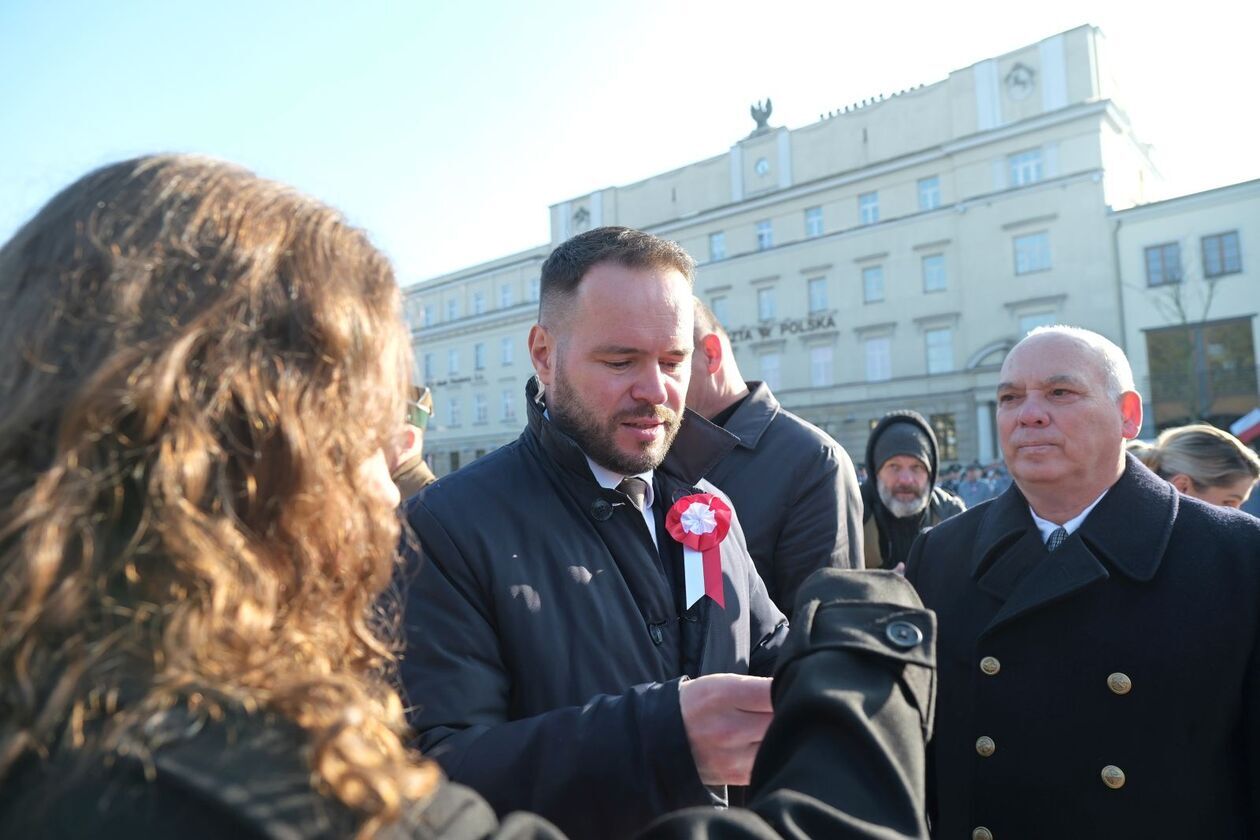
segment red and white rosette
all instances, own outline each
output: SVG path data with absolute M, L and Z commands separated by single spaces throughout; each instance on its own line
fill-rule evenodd
M 723 500 L 711 494 L 701 493 L 680 498 L 671 508 L 666 517 L 665 526 L 670 535 L 684 545 L 685 604 L 688 609 L 706 594 L 724 609 L 724 590 L 720 551 L 720 544 L 730 530 L 732 510 Z

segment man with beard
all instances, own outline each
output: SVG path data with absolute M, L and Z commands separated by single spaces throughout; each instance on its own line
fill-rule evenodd
M 787 628 L 749 558 L 742 529 L 723 495 L 700 477 L 735 445 L 737 439 L 684 408 L 693 344 L 692 259 L 676 245 L 632 229 L 598 228 L 561 243 L 542 267 L 539 319 L 528 339 L 536 375 L 527 386 L 528 426 L 516 441 L 440 480 L 414 499 L 407 512 L 424 556 L 409 591 L 402 673 L 421 750 L 438 761 L 451 778 L 477 789 L 502 815 L 521 809 L 541 813 L 573 837 L 628 837 L 661 813 L 688 805 L 720 804 L 725 785 L 745 783 L 771 715 L 768 675 Z M 709 542 L 683 547 L 687 534 L 702 533 Z M 680 530 L 682 509 L 689 511 L 688 533 Z
M 869 479 L 861 485 L 864 510 L 864 554 L 867 567 L 902 570 L 912 544 L 921 531 L 963 511 L 966 507 L 959 498 L 936 485 L 938 458 L 937 442 L 930 425 L 919 413 L 907 410 L 890 412 L 879 421 L 868 440 L 866 458 Z

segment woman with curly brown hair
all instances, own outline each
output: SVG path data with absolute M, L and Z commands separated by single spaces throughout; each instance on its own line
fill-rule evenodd
M 56 196 L 0 250 L 0 578 L 0 837 L 80 837 L 559 837 L 554 827 L 525 814 L 499 824 L 483 799 L 449 782 L 405 744 L 403 709 L 394 685 L 394 627 L 379 597 L 390 585 L 400 528 L 387 454 L 404 418 L 410 355 L 392 269 L 362 234 L 324 205 L 226 163 L 168 155 L 127 161 L 92 172 Z M 753 789 L 756 812 L 690 812 L 657 824 L 653 836 L 767 836 L 771 826 L 797 836 L 806 823 L 829 837 L 921 837 L 923 737 L 930 720 L 933 626 L 902 579 L 867 574 L 814 587 L 809 629 L 790 640 L 776 683 L 777 720 L 763 749 Z M 901 637 L 866 626 L 881 609 L 898 614 Z M 822 601 L 861 601 L 852 615 Z

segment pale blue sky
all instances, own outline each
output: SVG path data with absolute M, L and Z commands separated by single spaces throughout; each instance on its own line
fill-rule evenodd
M 1135 125 L 1177 194 L 1260 176 L 1256 142 L 1254 42 L 1260 4 L 1204 0 L 1173 16 L 1143 2 L 916 3 L 780 2 L 645 0 L 638 2 L 395 2 L 323 3 L 274 0 L 203 2 L 0 0 L 0 239 L 4 239 L 55 191 L 93 166 L 148 151 L 196 151 L 234 160 L 337 205 L 394 257 L 402 284 L 546 242 L 548 204 L 604 186 L 625 183 L 722 152 L 752 128 L 747 105 L 768 95 L 775 101 L 773 124 L 798 127 L 847 102 L 943 78 L 950 71 L 1089 21 L 1104 28 Z

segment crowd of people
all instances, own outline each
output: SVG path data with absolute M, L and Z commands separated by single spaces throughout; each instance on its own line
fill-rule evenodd
M 413 383 L 399 291 L 388 261 L 332 208 L 232 165 L 193 156 L 152 156 L 103 167 L 64 189 L 0 249 L 0 425 L 0 836 L 82 837 L 919 838 L 1257 836 L 1260 825 L 1260 520 L 1239 511 L 1260 476 L 1260 458 L 1225 433 L 1203 426 L 1165 432 L 1152 445 L 1125 451 L 1142 427 L 1142 403 L 1122 351 L 1100 335 L 1067 326 L 1034 329 L 1005 358 L 996 395 L 1001 464 L 941 467 L 933 427 L 913 411 L 890 412 L 874 427 L 860 465 L 824 433 L 782 407 L 765 383 L 743 379 L 722 325 L 693 294 L 695 262 L 676 244 L 631 228 L 595 228 L 558 245 L 542 268 L 539 316 L 527 339 L 536 374 L 524 387 L 528 421 L 518 440 L 437 481 L 422 460 L 431 394 Z

